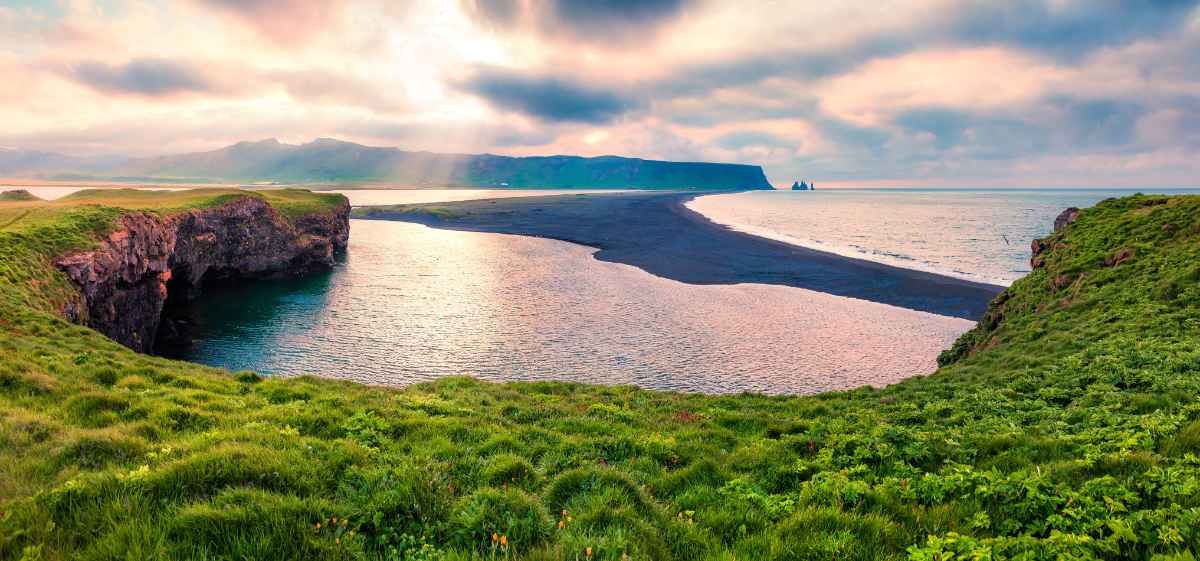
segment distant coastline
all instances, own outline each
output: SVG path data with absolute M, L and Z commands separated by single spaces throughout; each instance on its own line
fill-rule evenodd
M 215 150 L 144 158 L 117 156 L 100 159 L 34 151 L 0 149 L 0 176 L 24 176 L 49 180 L 179 184 L 234 183 L 246 185 L 391 182 L 438 188 L 453 186 L 480 188 L 520 188 L 671 189 L 698 190 L 733 187 L 740 189 L 773 189 L 759 165 L 729 163 L 665 161 L 607 155 L 590 157 L 571 155 L 529 156 L 438 153 L 369 146 L 322 137 L 309 143 L 292 145 L 273 139 L 238 143 Z

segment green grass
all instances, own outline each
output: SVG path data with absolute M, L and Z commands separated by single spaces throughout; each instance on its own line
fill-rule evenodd
M 198 208 L 214 207 L 239 198 L 250 197 L 262 199 L 277 209 L 286 219 L 295 220 L 307 215 L 329 210 L 345 202 L 343 195 L 292 189 L 249 191 L 233 189 L 199 189 L 179 191 L 162 191 L 131 189 L 88 189 L 51 201 L 32 200 L 0 201 L 0 303 L 7 306 L 26 307 L 46 311 L 61 310 L 64 303 L 78 297 L 65 277 L 51 266 L 52 259 L 72 250 L 88 248 L 114 228 L 115 220 L 125 213 L 133 211 L 166 215 Z
M 1135 197 L 1104 202 L 1053 239 L 1046 266 L 1018 282 L 994 304 L 987 319 L 943 356 L 939 372 L 889 387 L 800 397 L 710 396 L 562 383 L 490 384 L 460 377 L 394 390 L 312 378 L 272 379 L 139 355 L 52 314 L 52 305 L 23 302 L 41 296 L 4 279 L 0 328 L 0 559 L 588 559 L 623 559 L 1056 559 L 1194 559 L 1200 539 L 1200 256 L 1200 197 Z M 45 261 L 8 264 L 12 255 L 42 255 L 64 244 L 34 242 L 97 229 L 93 212 L 77 208 L 14 233 L 0 230 L 3 267 L 45 267 Z M 22 278 L 44 278 L 47 271 L 27 271 Z
M 429 214 L 441 219 L 448 219 L 458 217 L 459 214 L 448 208 L 444 207 L 400 204 L 401 205 L 388 205 L 361 207 L 353 209 L 352 216 L 358 218 L 370 218 L 370 217 L 412 213 L 421 214 Z
M 42 199 L 25 190 L 18 189 L 16 190 L 4 191 L 0 192 L 0 202 L 21 201 L 37 201 Z

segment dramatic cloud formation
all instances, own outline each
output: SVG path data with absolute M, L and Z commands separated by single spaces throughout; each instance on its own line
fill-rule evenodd
M 485 98 L 495 106 L 545 120 L 602 124 L 610 121 L 636 106 L 636 102 L 613 91 L 574 82 L 566 79 L 529 76 L 493 69 L 484 69 L 477 72 L 462 84 L 463 89 Z
M 366 143 L 455 152 L 618 154 L 667 159 L 760 163 L 777 186 L 802 176 L 829 185 L 1198 185 L 1200 175 L 1200 0 L 883 0 L 867 3 L 762 2 L 754 5 L 716 0 L 260 0 L 74 0 L 0 7 L 0 141 L 0 145 L 87 156 L 144 155 L 215 148 L 241 140 L 274 137 L 293 143 L 329 136 Z

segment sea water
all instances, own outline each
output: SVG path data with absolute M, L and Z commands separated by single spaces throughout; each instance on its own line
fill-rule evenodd
M 290 281 L 262 282 L 209 291 L 192 306 L 195 343 L 182 358 L 233 370 L 247 369 L 282 375 L 310 374 L 394 386 L 462 374 L 492 381 L 558 380 L 713 393 L 741 392 L 804 393 L 890 383 L 935 369 L 937 354 L 973 324 L 968 321 L 788 287 L 760 285 L 696 286 L 656 277 L 634 267 L 593 259 L 594 249 L 565 242 L 522 236 L 440 230 L 403 222 L 352 220 L 348 255 L 332 272 Z
M 1106 198 L 1127 196 L 1140 191 L 1147 193 L 1200 193 L 1196 190 L 1146 188 L 1141 190 L 1061 189 L 982 190 L 952 189 L 925 190 L 905 189 L 848 189 L 805 191 L 760 191 L 703 196 L 688 203 L 688 207 L 713 221 L 744 232 L 838 254 L 982 282 L 1007 285 L 1029 272 L 1030 242 L 1051 232 L 1054 218 L 1067 207 L 1088 207 Z

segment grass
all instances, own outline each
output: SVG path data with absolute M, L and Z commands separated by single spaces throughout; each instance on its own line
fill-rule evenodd
M 457 212 L 445 207 L 399 204 L 401 205 L 388 205 L 361 207 L 353 209 L 352 216 L 359 218 L 368 218 L 376 216 L 382 216 L 400 214 L 407 214 L 411 213 L 431 215 L 440 219 L 450 219 L 460 216 Z
M 0 307 L 0 559 L 529 559 L 914 559 L 1195 559 L 1200 532 L 1200 197 L 1135 197 L 1103 202 L 1050 241 L 1046 263 L 995 301 L 986 319 L 943 356 L 939 372 L 888 387 L 802 397 L 710 396 L 562 383 L 491 384 L 455 377 L 396 390 L 312 378 L 272 379 L 135 354 L 87 329 L 67 323 L 5 272 Z M 83 207 L 0 233 L 3 267 L 46 268 L 45 256 L 65 242 L 36 242 L 95 230 L 94 210 Z M 28 270 L 18 279 L 53 276 L 45 270 Z M 13 255 L 43 257 L 10 264 Z
M 234 189 L 200 189 L 180 191 L 161 191 L 130 189 L 88 189 L 52 201 L 30 200 L 0 201 L 0 303 L 6 306 L 25 307 L 46 311 L 61 310 L 64 303 L 78 297 L 75 290 L 51 265 L 52 259 L 69 251 L 89 247 L 114 227 L 115 220 L 124 213 L 133 211 L 166 214 L 217 206 L 239 198 L 250 197 L 262 199 L 272 205 L 287 219 L 295 220 L 307 215 L 328 210 L 346 201 L 338 194 L 325 194 L 293 189 L 246 191 Z
M 4 191 L 0 192 L 0 202 L 22 201 L 24 202 L 42 200 L 28 191 L 21 189 L 14 190 Z

